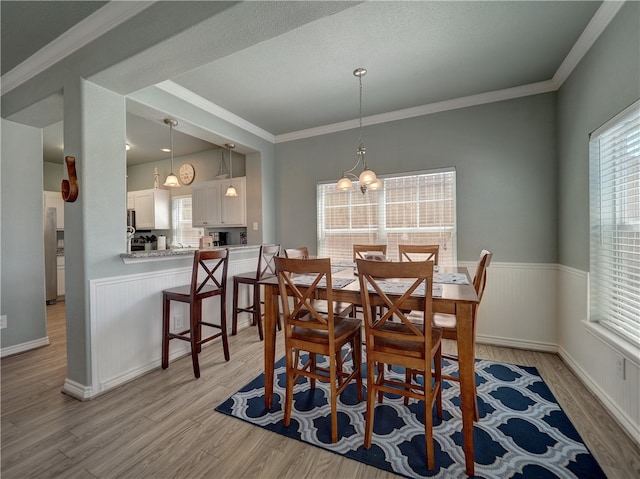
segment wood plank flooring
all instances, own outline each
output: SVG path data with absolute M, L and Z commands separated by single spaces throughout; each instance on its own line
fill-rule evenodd
M 193 379 L 190 357 L 175 360 L 166 371 L 159 369 L 90 401 L 82 402 L 60 393 L 66 374 L 66 347 L 64 301 L 47 307 L 49 346 L 1 360 L 1 475 L 3 479 L 48 478 L 248 478 L 389 478 L 397 476 L 270 432 L 214 411 L 215 407 L 263 370 L 262 345 L 254 328 L 245 329 L 230 340 L 231 362 L 225 363 L 219 342 L 206 346 L 201 354 L 202 378 Z M 580 382 L 557 356 L 552 354 L 478 345 L 477 357 L 525 365 L 536 366 L 609 478 L 640 478 L 640 449 L 611 418 L 598 401 Z M 448 343 L 445 348 L 452 353 L 456 345 Z M 278 357 L 283 355 L 280 342 Z

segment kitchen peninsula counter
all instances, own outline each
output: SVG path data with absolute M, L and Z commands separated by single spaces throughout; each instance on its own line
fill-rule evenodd
M 187 258 L 191 258 L 193 254 L 199 248 L 169 248 L 171 249 L 161 250 L 138 251 L 120 254 L 120 257 L 125 264 L 154 261 L 173 260 Z M 259 249 L 260 245 L 229 245 L 222 247 L 214 247 L 213 250 L 228 249 L 231 254 L 236 255 L 239 253 L 252 252 Z

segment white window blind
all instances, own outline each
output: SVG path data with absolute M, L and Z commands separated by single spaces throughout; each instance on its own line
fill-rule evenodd
M 173 238 L 173 243 L 187 247 L 198 247 L 200 237 L 204 236 L 204 228 L 192 228 L 192 196 L 173 196 L 172 199 Z
M 440 244 L 439 261 L 440 265 L 453 265 L 457 264 L 456 231 L 456 183 L 455 170 L 447 169 L 402 175 L 382 177 L 383 189 L 375 191 L 369 190 L 363 195 L 355 181 L 353 190 L 345 192 L 337 190 L 334 183 L 317 185 L 318 255 L 340 261 L 353 261 L 353 244 L 386 244 L 389 259 L 398 261 L 398 244 Z
M 636 345 L 640 345 L 640 101 L 636 103 L 593 132 L 590 139 L 590 308 L 590 318 L 602 324 Z

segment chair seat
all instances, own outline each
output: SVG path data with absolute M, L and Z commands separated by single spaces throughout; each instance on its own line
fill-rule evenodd
M 387 338 L 381 336 L 376 339 L 375 347 L 376 351 L 388 351 L 406 356 L 420 358 L 424 357 L 424 344 L 420 342 L 410 341 L 404 341 L 395 339 Z M 381 330 L 386 331 L 391 331 L 395 333 L 406 333 L 408 336 L 413 334 L 405 324 L 387 321 Z M 432 341 L 431 343 L 432 349 L 438 347 L 441 340 L 442 334 L 439 329 L 433 329 L 432 334 Z M 421 325 L 416 324 L 421 331 L 422 329 Z M 402 353 L 397 352 L 402 350 Z
M 315 329 L 310 329 L 297 326 L 292 327 L 292 339 L 299 339 L 316 343 L 328 344 L 328 331 L 324 331 Z M 356 318 L 337 318 L 336 316 L 334 324 L 334 334 L 337 340 L 342 337 L 347 336 L 357 330 L 361 327 L 361 320 Z M 304 321 L 304 317 L 299 319 Z
M 183 285 L 163 290 L 163 293 L 175 296 L 183 296 L 187 298 L 190 296 L 190 291 L 191 285 Z M 209 285 L 205 285 L 196 295 L 200 297 L 205 297 L 209 294 L 216 293 L 220 289 Z

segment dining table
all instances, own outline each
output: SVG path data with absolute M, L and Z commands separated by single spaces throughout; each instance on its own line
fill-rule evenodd
M 478 297 L 469 276 L 467 268 L 439 268 L 438 273 L 434 274 L 432 312 L 456 314 L 456 326 L 459 369 L 463 439 L 463 447 L 466 473 L 470 476 L 474 476 L 474 434 L 475 402 L 475 347 L 473 322 L 475 310 L 479 302 Z M 273 402 L 276 338 L 279 313 L 279 289 L 277 277 L 269 277 L 259 282 L 264 288 L 264 356 L 265 378 L 265 409 L 271 409 Z M 359 281 L 354 266 L 344 263 L 332 263 L 332 301 L 362 305 Z M 420 297 L 412 296 L 406 306 L 414 310 L 420 310 L 424 304 Z M 316 288 L 319 295 L 316 299 L 325 299 L 322 295 L 326 288 Z M 295 285 L 302 290 L 305 285 Z M 375 294 L 371 296 L 375 303 Z

